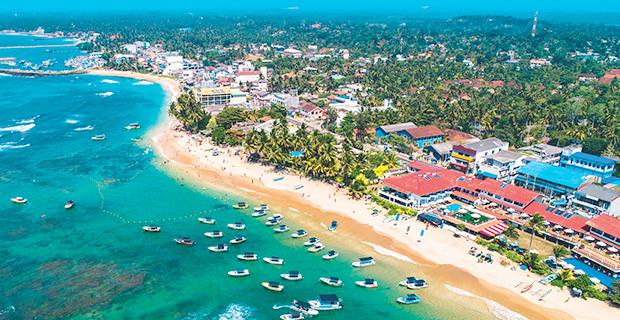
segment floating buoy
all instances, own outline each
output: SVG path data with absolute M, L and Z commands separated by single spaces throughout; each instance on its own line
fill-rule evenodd
M 42 219 L 46 216 L 44 215 L 42 215 L 41 218 Z

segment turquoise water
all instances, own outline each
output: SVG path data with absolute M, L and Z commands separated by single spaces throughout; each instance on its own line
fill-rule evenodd
M 251 210 L 233 210 L 229 205 L 244 200 L 252 207 L 263 202 L 249 195 L 199 183 L 155 154 L 150 143 L 156 127 L 168 124 L 163 108 L 170 99 L 159 85 L 133 79 L 90 76 L 27 78 L 0 76 L 0 211 L 0 319 L 276 319 L 289 309 L 273 309 L 298 300 L 315 299 L 317 294 L 335 293 L 343 299 L 344 309 L 320 313 L 319 319 L 376 319 L 383 316 L 392 319 L 493 319 L 480 300 L 455 295 L 430 279 L 431 288 L 416 292 L 423 300 L 419 305 L 401 306 L 394 303 L 397 297 L 410 293 L 396 284 L 406 276 L 424 277 L 424 272 L 414 265 L 376 252 L 370 247 L 328 231 L 309 216 L 267 203 L 286 216 L 285 222 L 292 230 L 284 234 L 276 234 L 264 224 L 267 217 L 251 218 Z M 308 253 L 302 239 L 292 239 L 290 234 L 301 227 L 320 239 L 328 247 L 321 253 Z M 248 262 L 237 260 L 236 254 L 254 251 L 261 257 L 276 255 L 287 261 L 284 266 L 273 266 L 260 261 Z M 230 241 L 237 234 L 249 239 L 224 253 L 211 253 L 206 247 Z M 377 259 L 377 266 L 361 269 L 351 268 L 350 263 L 369 254 Z M 379 289 L 356 288 L 354 282 L 368 277 L 378 279 Z M 337 288 L 318 283 L 319 277 L 340 277 L 346 286 Z M 263 289 L 260 282 L 276 280 L 285 285 L 283 293 Z M 278 276 L 291 270 L 299 271 L 304 277 L 303 281 L 287 282 Z M 226 273 L 239 267 L 247 267 L 252 275 L 242 278 L 230 278 Z M 325 262 L 320 256 L 333 248 L 341 253 L 337 259 Z M 198 216 L 210 216 L 218 220 L 216 227 L 198 223 Z M 147 233 L 140 228 L 153 222 L 164 229 L 159 233 Z M 190 237 L 197 242 L 195 246 L 177 245 L 173 238 Z M 211 240 L 202 234 L 217 229 L 224 232 L 224 238 Z M 238 231 L 226 228 L 226 223 L 245 222 L 248 230 Z M 138 130 L 125 130 L 123 126 L 138 121 L 143 127 Z M 18 196 L 28 198 L 27 204 L 14 204 L 9 199 Z M 106 141 L 92 141 L 91 136 L 105 133 Z M 67 210 L 62 206 L 69 200 L 75 200 L 74 208 Z M 139 144 L 130 140 L 137 136 L 144 138 Z
M 18 63 L 23 60 L 35 64 L 41 65 L 44 60 L 56 60 L 52 66 L 45 68 L 41 68 L 41 70 L 67 70 L 64 64 L 64 61 L 76 56 L 85 54 L 77 49 L 74 45 L 69 47 L 55 47 L 0 49 L 0 58 L 9 57 L 16 58 L 15 62 L 15 66 L 0 64 L 0 69 L 10 69 L 19 68 L 24 69 L 24 65 Z M 62 45 L 75 43 L 75 41 L 68 39 L 53 39 L 45 40 L 40 37 L 17 35 L 0 35 L 0 47 L 31 46 Z M 45 50 L 54 51 L 50 53 Z

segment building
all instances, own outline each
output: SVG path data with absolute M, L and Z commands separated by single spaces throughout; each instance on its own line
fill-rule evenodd
M 581 151 L 581 148 L 572 149 L 564 148 L 561 159 L 561 166 L 576 172 L 579 172 L 594 176 L 601 178 L 610 178 L 615 170 L 614 166 L 616 161 L 602 157 L 584 153 L 582 152 L 573 152 L 577 150 Z
M 527 190 L 507 183 L 492 179 L 486 179 L 477 186 L 477 190 L 479 194 L 479 198 L 498 204 L 500 208 L 511 211 L 514 210 L 522 211 L 535 200 L 541 200 L 541 196 L 538 192 Z
M 325 114 L 324 110 L 313 104 L 308 102 L 305 103 L 300 106 L 300 113 L 302 117 L 310 118 L 313 119 L 322 118 L 326 115 Z
M 272 93 L 270 98 L 271 103 L 284 105 L 287 109 L 292 108 L 297 108 L 299 105 L 299 98 L 297 95 L 293 95 L 288 93 Z
M 535 144 L 527 147 L 519 148 L 518 152 L 525 154 L 529 156 L 524 162 L 538 161 L 549 164 L 555 165 L 559 165 L 563 149 L 561 148 L 545 144 Z
M 551 196 L 564 195 L 571 195 L 580 187 L 587 182 L 588 176 L 584 174 L 580 174 L 566 168 L 555 166 L 537 161 L 533 161 L 525 165 L 517 170 L 517 175 L 514 180 L 514 184 L 523 188 L 540 192 Z
M 244 83 L 249 83 L 260 80 L 261 71 L 247 71 L 245 72 L 239 72 L 235 73 L 237 81 L 239 84 Z
M 379 139 L 386 138 L 386 139 L 390 137 L 397 132 L 412 128 L 417 128 L 417 126 L 411 122 L 407 122 L 409 123 L 404 123 L 389 125 L 380 126 L 375 129 L 376 131 L 376 137 Z
M 524 165 L 524 160 L 527 156 L 523 154 L 511 151 L 502 150 L 494 154 L 487 156 L 479 166 L 479 168 L 475 175 L 481 178 L 490 178 L 510 182 L 516 173 L 516 171 Z
M 479 139 L 475 138 L 467 140 L 459 141 L 450 141 L 431 145 L 424 148 L 424 151 L 434 158 L 435 160 L 444 162 L 449 161 L 453 150 L 453 146 L 456 144 L 470 143 L 480 141 Z
M 618 78 L 619 81 L 620 79 L 620 69 L 612 69 L 612 70 L 603 76 L 599 81 L 600 83 L 605 84 L 610 84 L 614 79 Z
M 595 245 L 599 248 L 598 250 L 588 245 L 583 245 L 577 248 L 573 249 L 573 253 L 592 266 L 614 278 L 620 277 L 620 263 L 617 259 L 618 253 L 620 246 L 620 224 L 618 219 L 609 215 L 602 214 L 586 222 L 586 227 L 589 232 L 589 236 L 596 241 Z M 612 260 L 608 254 L 600 253 L 600 248 L 609 252 L 617 258 Z M 610 249 L 615 249 L 613 253 Z
M 177 72 L 181 72 L 183 68 L 183 56 L 171 55 L 170 56 L 166 56 L 166 66 L 163 72 L 164 74 L 168 75 L 173 74 Z
M 617 217 L 620 215 L 620 192 L 612 189 L 608 189 L 594 184 L 585 184 L 574 193 L 574 198 L 572 199 L 573 205 L 577 206 L 588 212 L 595 214 L 608 214 Z
M 245 93 L 241 91 L 237 88 L 223 87 L 217 87 L 215 88 L 205 88 L 200 90 L 197 95 L 197 99 L 205 106 L 216 105 L 239 105 L 243 104 L 247 102 L 247 98 Z
M 284 56 L 296 58 L 301 58 L 303 54 L 303 52 L 299 50 L 291 48 L 290 48 L 283 50 L 283 52 Z
M 445 133 L 435 126 L 431 125 L 427 126 L 406 129 L 397 133 L 407 138 L 420 148 L 440 142 L 444 141 Z
M 450 165 L 464 172 L 476 172 L 479 168 L 479 166 L 487 156 L 494 154 L 502 150 L 507 150 L 509 145 L 507 142 L 504 142 L 496 138 L 489 138 L 481 141 L 460 145 L 453 145 L 453 150 L 451 156 Z

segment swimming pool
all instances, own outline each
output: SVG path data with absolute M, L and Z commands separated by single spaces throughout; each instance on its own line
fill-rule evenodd
M 461 208 L 462 206 L 459 204 L 455 203 L 453 204 L 452 204 L 448 206 L 445 206 L 447 207 L 445 208 L 451 212 L 455 212 Z
M 575 258 L 565 258 L 564 261 L 575 266 L 575 270 L 579 269 L 583 271 L 590 277 L 594 277 L 600 280 L 602 284 L 610 288 L 614 278 L 607 275 L 597 270 L 583 262 L 582 262 Z

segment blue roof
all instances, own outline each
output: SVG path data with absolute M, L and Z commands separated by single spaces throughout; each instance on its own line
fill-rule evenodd
M 536 161 L 533 161 L 517 170 L 518 173 L 524 175 L 528 175 L 532 178 L 542 179 L 556 184 L 576 189 L 587 180 L 587 175 L 578 173 L 569 169 L 548 164 Z
M 616 161 L 602 157 L 585 153 L 581 152 L 577 152 L 572 155 L 572 158 L 582 159 L 588 161 L 594 162 L 605 165 L 612 164 L 614 164 Z
M 601 180 L 601 183 L 606 184 L 620 185 L 620 178 L 612 176 L 612 177 L 605 178 Z

